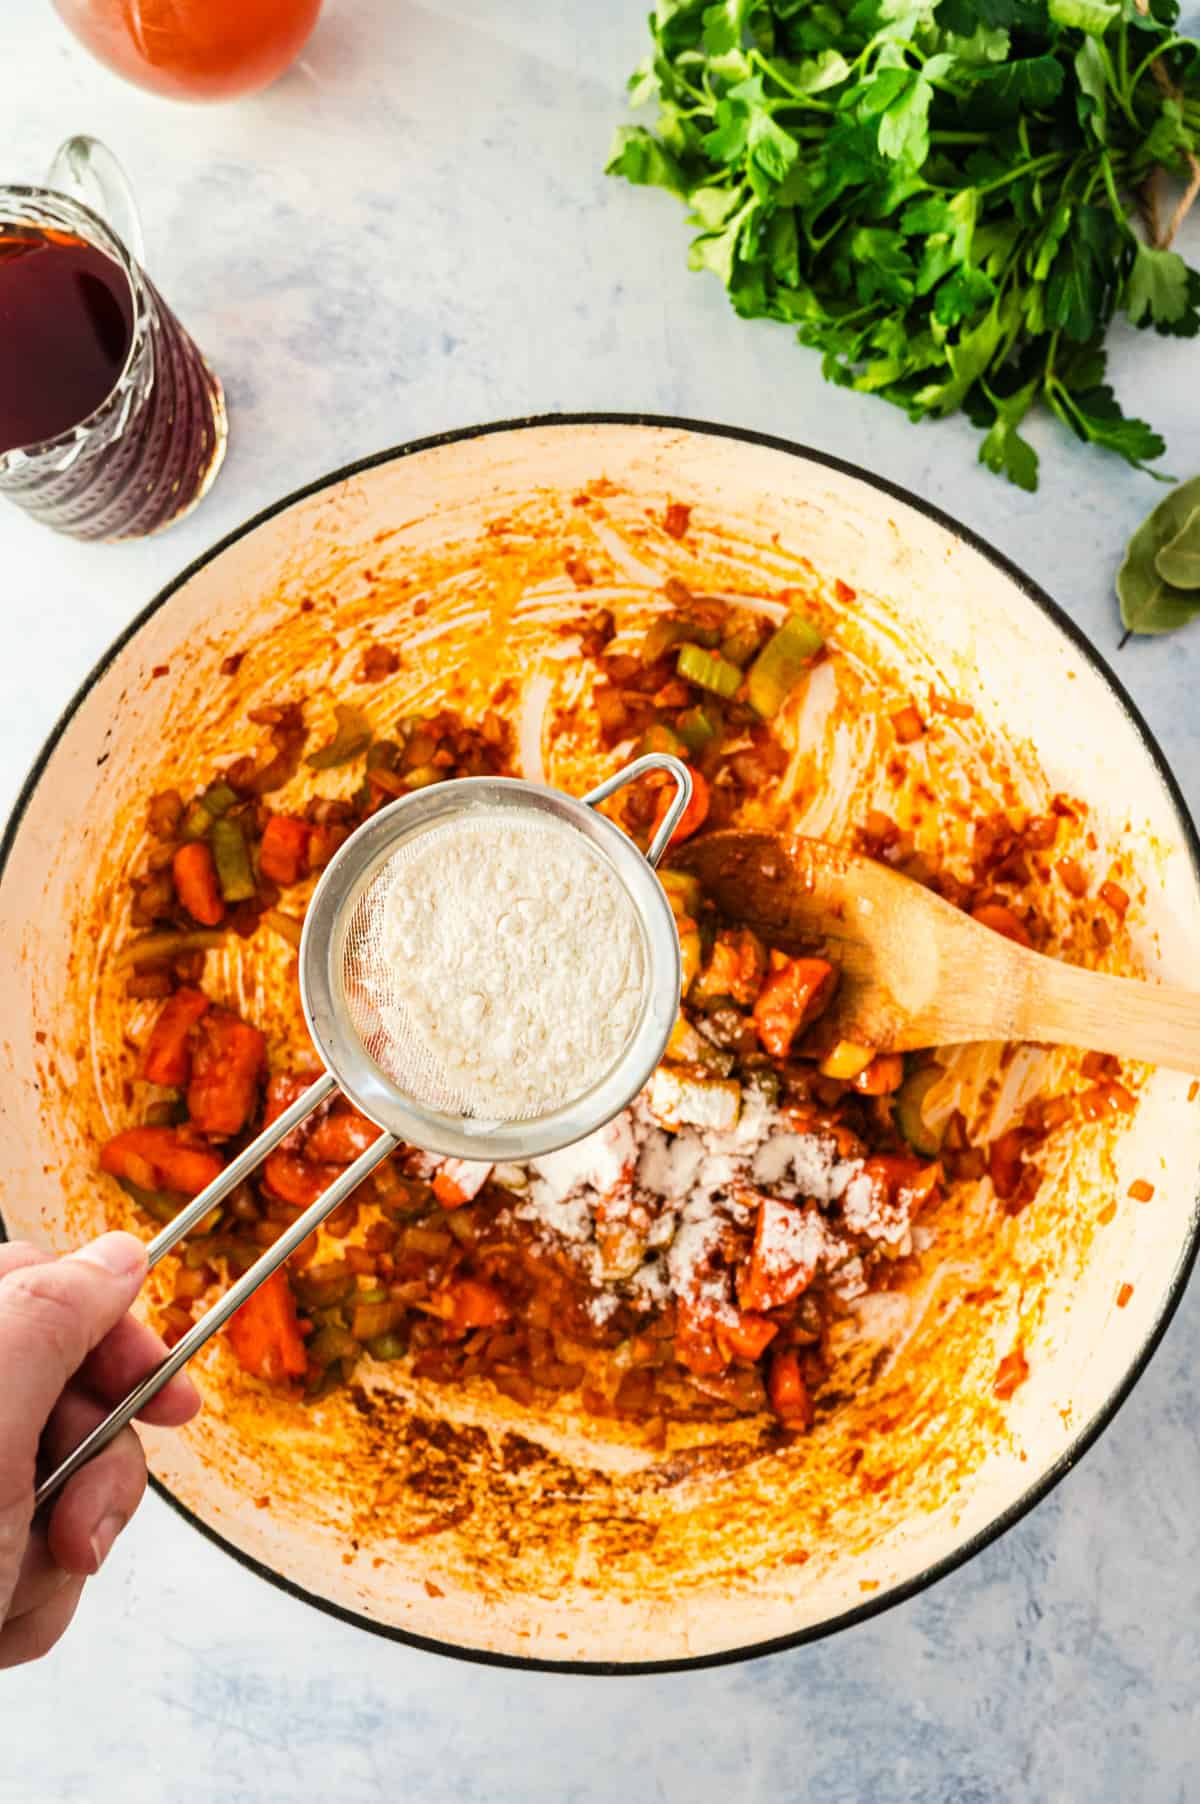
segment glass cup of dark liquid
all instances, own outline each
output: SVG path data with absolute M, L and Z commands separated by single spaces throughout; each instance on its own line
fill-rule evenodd
M 94 138 L 76 137 L 64 144 L 51 167 L 46 188 L 0 186 L 0 492 L 54 529 L 85 539 L 120 539 L 147 535 L 181 518 L 204 497 L 226 453 L 227 425 L 222 386 L 141 267 L 143 237 L 130 188 L 115 159 Z

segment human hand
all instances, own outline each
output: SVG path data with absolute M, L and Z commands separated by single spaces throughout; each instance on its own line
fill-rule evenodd
M 136 1433 L 128 1427 L 67 1483 L 35 1526 L 34 1491 L 40 1462 L 53 1469 L 163 1357 L 164 1347 L 154 1332 L 126 1314 L 147 1273 L 144 1245 L 133 1235 L 111 1232 L 61 1260 L 25 1243 L 0 1244 L 0 1669 L 39 1658 L 55 1644 L 72 1619 L 87 1577 L 96 1572 L 140 1501 L 146 1485 L 145 1461 Z M 179 1426 L 195 1414 L 201 1401 L 189 1378 L 180 1373 L 147 1405 L 140 1419 L 163 1426 Z

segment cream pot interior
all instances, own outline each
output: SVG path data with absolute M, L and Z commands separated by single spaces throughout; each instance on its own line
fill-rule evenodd
M 388 455 L 279 507 L 202 561 L 149 610 L 79 696 L 37 770 L 11 828 L 0 888 L 3 1220 L 7 1232 L 65 1249 L 125 1213 L 123 1194 L 96 1170 L 96 1139 L 125 1124 L 123 1022 L 111 976 L 112 949 L 127 926 L 124 878 L 144 838 L 146 796 L 170 783 L 186 786 L 251 743 L 245 705 L 300 694 L 316 709 L 347 675 L 366 634 L 383 631 L 405 651 L 400 683 L 436 685 L 445 647 L 468 642 L 481 616 L 531 698 L 558 677 L 539 651 L 538 623 L 580 607 L 561 548 L 591 534 L 622 593 L 657 588 L 685 554 L 710 581 L 780 609 L 791 583 L 820 586 L 838 637 L 863 659 L 883 658 L 913 689 L 963 696 L 1031 782 L 1087 800 L 1099 855 L 1119 854 L 1139 877 L 1125 966 L 1185 984 L 1200 966 L 1200 892 L 1191 827 L 1143 729 L 1083 647 L 1026 584 L 940 519 L 867 479 L 790 448 L 715 430 L 615 420 L 562 420 L 482 431 Z M 955 1562 L 1035 1499 L 1099 1428 L 1140 1368 L 1178 1297 L 1195 1246 L 1200 1119 L 1187 1076 L 1139 1073 L 1137 1112 L 1069 1147 L 1027 1214 L 1013 1221 L 979 1200 L 979 1269 L 949 1246 L 919 1306 L 880 1334 L 890 1353 L 862 1368 L 843 1406 L 784 1448 L 739 1421 L 654 1452 L 617 1424 L 521 1409 L 489 1388 L 443 1389 L 390 1374 L 305 1408 L 243 1378 L 219 1342 L 197 1364 L 210 1407 L 181 1437 L 147 1434 L 152 1470 L 166 1492 L 239 1556 L 362 1623 L 476 1656 L 615 1667 L 714 1658 L 825 1630 L 883 1605 Z M 229 954 L 228 987 L 270 1034 L 286 978 L 265 959 Z M 518 736 L 524 776 L 569 787 L 573 776 L 527 724 Z M 1019 1339 L 1030 1374 L 1008 1402 L 994 1394 L 996 1365 Z M 670 502 L 693 510 L 686 548 L 656 526 Z M 836 834 L 833 779 L 806 824 Z M 1154 1184 L 1151 1204 L 1127 1198 L 1135 1178 Z M 860 756 L 850 735 L 834 759 Z

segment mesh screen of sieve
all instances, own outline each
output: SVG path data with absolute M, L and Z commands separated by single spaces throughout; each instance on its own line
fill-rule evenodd
M 639 910 L 609 859 L 572 825 L 543 815 L 514 821 L 513 810 L 479 807 L 417 833 L 380 866 L 353 909 L 343 941 L 341 979 L 349 1016 L 366 1051 L 387 1076 L 418 1106 L 495 1123 L 533 1120 L 581 1097 L 616 1068 L 632 1040 L 646 1001 L 648 964 Z

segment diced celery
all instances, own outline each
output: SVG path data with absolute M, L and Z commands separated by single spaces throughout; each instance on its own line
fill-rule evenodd
M 162 1224 L 170 1224 L 184 1206 L 186 1199 L 181 1196 L 161 1193 L 136 1184 L 131 1180 L 121 1179 L 121 1187 L 138 1208 Z
M 659 868 L 658 875 L 676 917 L 685 916 L 694 919 L 698 913 L 701 904 L 702 894 L 699 881 L 693 874 L 676 870 Z
M 747 694 L 751 705 L 762 718 L 773 718 L 807 669 L 810 661 L 825 641 L 819 629 L 802 615 L 792 614 L 778 629 L 751 665 L 747 679 Z
M 193 841 L 205 839 L 209 833 L 213 824 L 214 816 L 201 800 L 196 800 L 188 808 L 181 827 L 181 836 L 184 840 Z
M 372 736 L 371 725 L 363 710 L 353 705 L 337 703 L 334 708 L 335 730 L 333 738 L 325 745 L 307 756 L 306 763 L 311 769 L 322 770 L 336 767 L 351 761 L 368 749 Z
M 649 726 L 643 735 L 638 748 L 638 756 L 653 753 L 664 753 L 679 757 L 687 757 L 687 748 L 681 737 L 664 722 L 655 722 Z
M 695 756 L 703 752 L 717 735 L 718 727 L 709 710 L 699 706 L 693 706 L 683 711 L 677 718 L 676 730 L 688 752 Z
M 656 618 L 648 628 L 643 642 L 641 657 L 643 663 L 652 664 L 660 660 L 674 647 L 684 641 L 711 647 L 718 644 L 721 636 L 719 629 L 710 628 L 679 615 L 669 614 Z
M 755 655 L 759 648 L 760 638 L 758 631 L 752 626 L 744 625 L 733 629 L 722 641 L 720 647 L 721 653 L 727 660 L 743 668 Z
M 894 1104 L 896 1124 L 912 1148 L 923 1157 L 936 1157 L 940 1150 L 942 1135 L 927 1124 L 923 1115 L 923 1103 L 930 1090 L 944 1075 L 942 1068 L 936 1064 L 923 1067 L 908 1078 L 896 1093 Z
M 768 1106 L 773 1107 L 778 1103 L 781 1087 L 780 1079 L 777 1071 L 764 1067 L 755 1069 L 747 1074 L 744 1081 L 745 1090 L 756 1092 Z
M 356 1357 L 360 1349 L 359 1344 L 347 1329 L 334 1326 L 322 1327 L 308 1342 L 306 1350 L 311 1361 L 319 1367 L 324 1368 L 330 1365 L 336 1360 Z
M 742 673 L 736 665 L 729 662 L 718 654 L 693 643 L 685 643 L 680 649 L 677 661 L 678 674 L 698 686 L 728 699 L 735 694 L 742 681 Z
M 223 899 L 228 903 L 235 903 L 250 899 L 256 892 L 256 885 L 243 829 L 237 821 L 222 816 L 213 822 L 210 843 Z
M 202 804 L 211 816 L 218 817 L 226 813 L 238 800 L 237 794 L 229 784 L 219 780 L 208 788 L 201 799 Z

